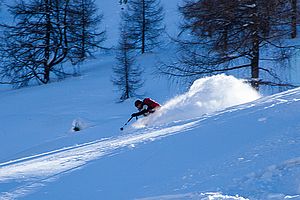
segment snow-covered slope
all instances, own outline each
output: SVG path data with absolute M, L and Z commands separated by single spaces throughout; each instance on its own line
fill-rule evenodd
M 70 85 L 70 91 L 59 99 L 53 98 L 56 104 L 51 107 L 38 103 L 17 104 L 15 115 L 9 114 L 23 129 L 31 127 L 26 125 L 27 118 L 49 120 L 49 124 L 37 123 L 37 127 L 55 127 L 51 130 L 45 130 L 47 136 L 42 132 L 38 133 L 23 130 L 26 136 L 19 135 L 22 140 L 17 140 L 19 132 L 11 132 L 16 138 L 2 136 L 1 143 L 8 144 L 1 147 L 4 151 L 0 168 L 0 199 L 112 199 L 271 199 L 298 198 L 300 181 L 299 154 L 299 123 L 300 89 L 296 89 L 234 107 L 221 106 L 216 99 L 226 99 L 226 87 L 230 92 L 234 88 L 248 88 L 240 81 L 223 75 L 197 81 L 186 94 L 174 98 L 166 104 L 170 113 L 180 116 L 179 120 L 172 119 L 168 122 L 150 125 L 140 130 L 129 126 L 125 132 L 120 132 L 116 126 L 122 123 L 131 106 L 128 102 L 124 104 L 116 104 L 100 93 L 110 93 L 106 91 L 98 91 L 94 83 L 89 81 L 98 80 L 91 75 L 81 77 L 61 83 L 22 90 L 12 91 L 2 95 L 2 101 L 25 97 L 47 98 L 49 104 L 51 95 Z M 74 116 L 85 116 L 81 120 L 87 122 L 88 126 L 82 132 L 76 133 L 67 132 L 60 135 L 54 131 L 58 127 L 70 125 Z M 248 92 L 232 98 L 233 105 L 253 100 L 259 97 L 249 88 Z M 176 110 L 168 103 L 176 100 L 184 103 L 182 108 L 191 107 L 191 110 L 186 109 L 187 118 L 181 118 L 183 110 Z M 195 105 L 211 101 L 216 103 L 201 104 L 200 108 L 205 109 L 215 105 L 215 109 L 195 115 Z M 17 127 L 7 121 L 4 126 L 12 130 Z M 220 89 L 218 95 L 212 92 L 212 84 Z M 89 90 L 75 91 L 83 86 L 89 86 Z M 12 148 L 13 142 L 22 143 L 20 147 Z M 190 95 L 191 91 L 202 91 L 197 95 Z M 2 122 L 7 119 L 7 115 L 0 115 Z M 33 140 L 37 140 L 41 143 L 35 146 Z M 11 113 L 12 106 L 4 112 Z M 98 107 L 97 101 L 106 107 Z M 91 112 L 98 108 L 100 112 Z M 154 119 L 158 116 L 152 116 L 148 119 Z M 97 94 L 102 97 L 90 96 Z M 48 141 L 42 137 L 49 137 Z M 24 150 L 18 153 L 23 146 Z M 205 102 L 201 98 L 206 97 Z M 38 109 L 34 110 L 35 105 Z

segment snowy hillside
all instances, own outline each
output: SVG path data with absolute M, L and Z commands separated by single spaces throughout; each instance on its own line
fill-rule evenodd
M 259 97 L 251 88 L 234 78 L 223 75 L 199 80 L 193 85 L 189 91 L 168 101 L 157 114 L 146 119 L 151 125 L 141 129 L 128 126 L 123 133 L 118 129 L 126 119 L 126 114 L 132 112 L 132 100 L 120 105 L 110 101 L 108 95 L 110 88 L 98 90 L 96 74 L 97 70 L 93 70 L 86 75 L 60 83 L 14 91 L 9 91 L 1 95 L 2 107 L 1 146 L 0 183 L 0 199 L 172 199 L 299 199 L 299 141 L 300 121 L 299 123 L 300 90 L 296 89 L 241 105 L 227 108 L 226 107 L 253 100 Z M 75 133 L 68 130 L 76 117 L 87 126 L 83 131 Z M 153 120 L 169 113 L 174 117 L 157 125 Z M 206 111 L 195 115 L 196 107 Z M 177 102 L 179 109 L 173 107 L 171 102 Z M 246 93 L 236 94 L 241 87 Z M 67 94 L 64 88 L 70 88 Z M 61 93 L 58 98 L 53 95 Z M 22 98 L 23 102 L 15 102 Z M 229 102 L 223 106 L 221 102 Z M 229 96 L 231 101 L 225 101 Z M 44 103 L 41 99 L 48 99 Z M 105 79 L 100 80 L 105 84 Z

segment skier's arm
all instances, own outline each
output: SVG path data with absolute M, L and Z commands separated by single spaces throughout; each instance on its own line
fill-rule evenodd
M 148 109 L 144 109 L 136 113 L 134 113 L 130 116 L 134 117 L 137 117 L 142 115 L 150 111 L 146 110 Z

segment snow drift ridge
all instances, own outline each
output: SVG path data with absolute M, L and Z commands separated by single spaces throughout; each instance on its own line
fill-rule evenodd
M 202 115 L 207 114 L 224 109 L 228 107 L 245 103 L 258 99 L 261 95 L 242 80 L 234 77 L 222 74 L 196 80 L 187 92 L 173 98 L 164 104 L 159 110 L 149 117 L 138 120 L 138 121 L 132 125 L 136 128 L 140 128 L 151 125 L 155 126 L 190 119 L 201 117 Z

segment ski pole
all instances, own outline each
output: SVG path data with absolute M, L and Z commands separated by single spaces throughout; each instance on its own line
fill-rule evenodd
M 120 128 L 121 132 L 127 124 L 131 121 L 133 117 L 129 118 L 128 121 Z

